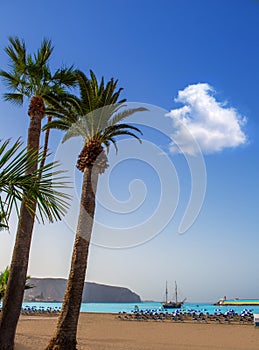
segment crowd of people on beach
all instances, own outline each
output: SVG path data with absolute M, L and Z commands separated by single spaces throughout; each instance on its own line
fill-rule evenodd
M 130 313 L 124 312 L 118 312 L 118 319 L 124 321 L 163 321 L 184 322 L 205 323 L 234 324 L 253 324 L 254 320 L 252 311 L 245 309 L 239 314 L 231 309 L 223 313 L 218 309 L 215 310 L 214 314 L 211 314 L 205 311 L 204 312 L 193 310 L 182 311 L 178 309 L 171 312 L 164 310 L 144 310 L 134 309 Z
M 59 314 L 61 310 L 61 307 L 47 307 L 41 306 L 39 307 L 35 306 L 26 306 L 21 310 L 21 314 L 27 316 L 37 316 L 41 315 L 48 316 L 55 316 Z

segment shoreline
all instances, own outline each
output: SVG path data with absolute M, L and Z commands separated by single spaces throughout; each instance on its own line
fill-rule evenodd
M 258 349 L 259 337 L 259 328 L 237 324 L 209 324 L 189 322 L 155 321 L 141 322 L 143 321 L 131 321 L 127 322 L 119 320 L 117 314 L 97 313 L 80 313 L 78 332 L 78 350 L 161 350 L 202 350 L 206 349 L 215 350 L 221 349 L 228 350 L 254 350 Z M 17 333 L 15 341 L 15 350 L 42 350 L 47 344 L 55 329 L 57 321 L 57 317 L 49 316 L 21 316 L 18 324 Z
M 81 308 L 81 312 L 85 312 L 88 313 L 92 312 L 97 313 L 117 313 L 124 312 L 131 313 L 137 310 L 147 312 L 145 311 L 158 312 L 166 312 L 171 313 L 175 311 L 179 312 L 188 313 L 194 312 L 197 314 L 201 313 L 213 315 L 217 313 L 227 313 L 234 312 L 240 315 L 244 313 L 249 312 L 255 314 L 259 314 L 259 304 L 251 307 L 247 305 L 245 306 L 239 306 L 235 305 L 231 306 L 221 306 L 210 304 L 194 304 L 188 303 L 184 304 L 182 308 L 178 309 L 167 309 L 163 308 L 161 303 L 156 303 L 152 302 L 148 303 L 142 303 L 144 302 L 136 304 L 132 303 L 82 303 Z M 57 314 L 60 312 L 62 305 L 61 303 L 32 303 L 28 304 L 24 304 L 23 307 L 22 314 L 35 314 L 47 312 L 49 315 L 50 313 Z

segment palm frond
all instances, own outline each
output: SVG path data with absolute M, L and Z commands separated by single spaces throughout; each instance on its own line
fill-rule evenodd
M 107 124 L 107 126 L 111 126 L 116 124 L 120 122 L 130 116 L 138 112 L 143 112 L 148 111 L 148 109 L 143 107 L 138 107 L 136 108 L 126 109 L 120 112 L 117 112 L 110 120 Z
M 56 85 L 61 86 L 63 85 L 70 88 L 71 87 L 75 87 L 77 84 L 77 80 L 76 78 L 74 66 L 71 66 L 67 68 L 66 67 L 58 69 L 54 74 L 52 77 L 53 83 L 54 81 Z
M 49 129 L 64 130 L 64 131 L 68 130 L 71 126 L 65 120 L 57 119 L 59 120 L 54 120 L 44 125 L 45 126 L 41 129 L 44 131 L 45 131 Z
M 76 86 L 77 82 L 75 75 L 73 66 L 60 68 L 52 75 L 49 65 L 49 60 L 54 48 L 50 40 L 44 39 L 43 40 L 40 47 L 34 55 L 27 53 L 24 40 L 21 40 L 17 37 L 9 37 L 9 44 L 5 49 L 10 61 L 9 65 L 10 69 L 8 72 L 0 71 L 0 75 L 4 82 L 10 92 L 22 94 L 30 99 L 35 95 L 41 96 L 48 105 L 48 97 L 50 94 L 61 95 L 65 93 L 67 88 Z M 22 99 L 11 99 L 12 95 L 5 94 L 6 100 L 21 104 Z
M 5 197 L 2 201 L 4 211 L 5 221 L 7 221 L 14 206 L 18 211 L 18 202 L 24 198 L 29 210 L 31 210 L 30 204 L 34 201 L 38 201 L 38 206 L 39 216 L 44 223 L 44 216 L 51 222 L 60 218 L 65 212 L 68 207 L 68 202 L 69 196 L 58 189 L 66 188 L 68 184 L 65 178 L 61 177 L 64 172 L 56 169 L 60 165 L 56 162 L 51 162 L 29 174 L 25 175 L 26 171 L 36 164 L 39 164 L 45 156 L 44 152 L 40 152 L 37 158 L 37 151 L 28 151 L 26 147 L 20 151 L 21 143 L 18 139 L 11 147 L 8 148 L 10 140 L 7 140 L 0 145 L 0 192 L 4 193 Z
M 18 93 L 5 93 L 3 96 L 5 101 L 9 101 L 19 106 L 23 104 L 23 95 Z
M 110 137 L 108 141 L 107 138 L 103 143 L 105 146 L 107 150 L 107 154 L 109 153 L 110 145 L 110 143 L 112 143 L 115 149 L 117 155 L 118 151 L 118 149 L 116 141 L 113 137 Z
M 0 70 L 0 75 L 2 78 L 4 84 L 9 90 L 14 91 L 19 90 L 21 89 L 20 85 L 21 81 L 20 80 L 20 76 L 16 73 L 7 72 L 2 70 Z
M 52 45 L 51 40 L 44 38 L 42 42 L 41 46 L 38 50 L 36 54 L 34 54 L 34 61 L 35 65 L 41 67 L 45 65 L 48 61 L 54 48 Z
M 66 132 L 62 140 L 62 143 L 66 142 L 70 138 L 79 136 L 83 137 L 84 140 L 87 140 L 89 137 L 89 132 L 87 128 L 84 128 L 84 124 L 83 126 L 82 122 L 75 122 L 77 123 L 73 123 L 69 129 Z
M 118 125 L 113 125 L 109 127 L 106 128 L 101 136 L 105 139 L 110 137 L 111 134 L 112 136 L 115 132 L 120 131 L 124 132 L 125 128 L 127 131 L 128 129 L 131 130 L 135 131 L 141 135 L 143 135 L 142 131 L 140 129 L 133 125 L 127 124 L 116 124 Z
M 25 73 L 27 61 L 26 52 L 26 48 L 24 40 L 20 40 L 17 36 L 13 37 L 8 37 L 10 43 L 5 49 L 5 51 L 9 57 L 10 63 L 11 68 L 21 75 Z
M 132 137 L 136 139 L 141 143 L 142 143 L 142 140 L 137 135 L 132 132 L 125 130 L 117 130 L 119 131 L 115 131 L 109 135 L 109 139 L 112 138 L 116 137 L 117 136 L 122 136 L 127 135 Z

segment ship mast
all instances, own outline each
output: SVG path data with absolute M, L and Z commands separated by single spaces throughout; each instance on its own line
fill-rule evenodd
M 168 293 L 167 280 L 166 282 L 166 293 L 165 291 L 166 297 L 166 304 L 168 301 Z
M 178 295 L 177 290 L 177 285 L 175 280 L 175 300 L 177 304 L 177 295 L 178 297 L 177 293 Z

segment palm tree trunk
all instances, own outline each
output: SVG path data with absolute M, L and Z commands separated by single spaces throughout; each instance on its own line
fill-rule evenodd
M 31 235 L 33 228 L 34 219 L 24 203 L 22 203 L 20 213 L 20 218 L 12 260 L 7 286 L 3 302 L 0 324 L 0 350 L 13 350 L 14 342 L 15 333 L 21 309 L 22 304 L 28 264 L 31 239 Z M 32 210 L 36 210 L 36 203 L 30 206 Z
M 81 198 L 80 209 L 72 259 L 70 272 L 63 303 L 55 334 L 46 348 L 46 350 L 76 350 L 77 341 L 76 340 L 77 328 L 83 291 L 87 264 L 89 247 L 93 224 L 95 208 L 95 195 L 98 179 L 98 173 L 91 167 L 85 169 L 83 180 Z
M 15 333 L 22 305 L 28 265 L 30 248 L 35 215 L 37 203 L 33 200 L 30 204 L 30 210 L 23 199 L 20 210 L 19 222 L 16 235 L 15 247 L 14 247 L 10 269 L 10 273 L 4 298 L 3 303 L 0 321 L 0 350 L 13 350 Z M 37 150 L 39 149 L 40 136 L 41 130 L 41 121 L 44 115 L 44 112 L 37 113 L 37 108 L 41 103 L 40 99 L 41 99 L 44 107 L 44 101 L 40 97 L 34 96 L 31 100 L 29 112 L 30 118 L 30 123 L 28 133 L 28 149 Z M 37 164 L 26 173 L 29 174 L 37 169 Z
M 50 133 L 50 129 L 47 129 L 45 132 L 44 144 L 43 149 L 43 156 L 42 160 L 40 164 L 40 168 L 42 168 L 45 164 L 47 154 L 48 150 L 49 138 Z M 52 116 L 48 116 L 47 121 L 47 123 L 50 123 L 52 120 Z

